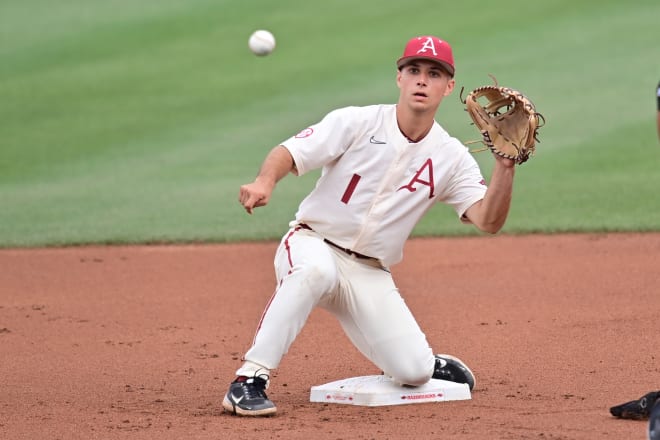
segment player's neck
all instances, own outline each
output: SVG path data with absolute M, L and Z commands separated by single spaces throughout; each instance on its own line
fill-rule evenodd
M 414 143 L 423 140 L 430 131 L 434 123 L 434 114 L 422 113 L 424 114 L 412 114 L 409 112 L 400 111 L 397 105 L 397 121 L 399 130 L 402 134 L 409 142 Z

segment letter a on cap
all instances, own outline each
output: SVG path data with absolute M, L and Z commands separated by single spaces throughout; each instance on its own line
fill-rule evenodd
M 424 43 L 421 48 L 417 51 L 418 55 L 420 53 L 424 53 L 429 49 L 432 51 L 434 56 L 437 56 L 437 54 L 432 37 L 427 37 L 426 41 Z

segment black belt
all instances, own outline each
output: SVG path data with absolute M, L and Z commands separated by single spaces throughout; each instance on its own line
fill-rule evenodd
M 327 239 L 324 238 L 324 242 L 340 250 L 349 255 L 354 256 L 357 258 L 362 259 L 377 260 L 376 258 L 368 256 L 340 246 Z M 299 226 L 304 229 L 313 230 L 311 227 L 304 223 L 300 223 Z
M 324 242 L 344 252 L 349 255 L 355 256 L 357 258 L 362 259 L 366 259 L 375 260 L 375 258 L 373 257 L 368 256 L 340 246 L 334 243 L 327 239 L 324 239 Z

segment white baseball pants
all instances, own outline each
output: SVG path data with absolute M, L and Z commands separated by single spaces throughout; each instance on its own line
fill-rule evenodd
M 248 376 L 269 371 L 276 368 L 301 330 L 314 307 L 319 306 L 336 316 L 347 335 L 360 352 L 370 360 L 387 375 L 400 384 L 419 385 L 426 383 L 432 376 L 435 358 L 424 334 L 397 289 L 389 271 L 381 267 L 377 261 L 356 258 L 324 242 L 323 238 L 313 231 L 294 226 L 283 238 L 276 253 L 274 261 L 278 285 L 261 318 L 252 347 L 244 356 L 245 362 L 236 374 Z

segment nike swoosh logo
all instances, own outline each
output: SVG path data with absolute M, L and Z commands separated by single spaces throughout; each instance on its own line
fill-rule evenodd
M 374 136 L 371 136 L 370 140 L 370 143 L 375 144 L 386 144 L 386 142 L 382 141 L 376 140 Z
M 232 393 L 230 393 L 231 397 L 235 404 L 239 404 L 243 399 L 246 396 L 244 395 L 243 395 L 238 398 Z

